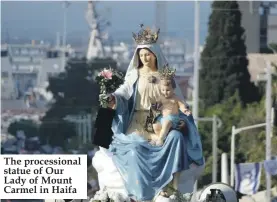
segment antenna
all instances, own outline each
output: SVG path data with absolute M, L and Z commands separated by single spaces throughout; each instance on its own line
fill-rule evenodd
M 166 6 L 167 6 L 165 1 L 156 1 L 156 18 L 156 22 L 155 24 L 156 28 L 160 28 L 161 32 L 159 37 L 159 41 L 162 42 L 167 33 L 167 22 L 166 24 L 167 18 L 167 11 Z

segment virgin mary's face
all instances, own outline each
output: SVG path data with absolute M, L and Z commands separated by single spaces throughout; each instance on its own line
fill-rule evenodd
M 153 67 L 155 67 L 155 63 L 156 59 L 155 55 L 150 51 L 147 49 L 141 49 L 139 52 L 139 57 L 141 61 L 144 66 Z

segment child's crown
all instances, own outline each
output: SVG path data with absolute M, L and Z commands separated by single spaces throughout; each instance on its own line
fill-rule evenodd
M 159 72 L 161 79 L 168 79 L 170 80 L 174 78 L 175 76 L 175 74 L 176 70 L 171 68 L 170 68 L 168 64 L 166 64 Z

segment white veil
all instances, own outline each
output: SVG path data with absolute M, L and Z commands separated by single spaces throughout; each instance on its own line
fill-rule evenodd
M 139 60 L 138 55 L 138 50 L 145 48 L 149 49 L 152 53 L 154 53 L 157 59 L 157 67 L 158 69 L 162 68 L 167 64 L 168 64 L 166 59 L 162 52 L 162 51 L 159 44 L 155 43 L 151 44 L 141 45 L 138 45 L 131 60 L 126 73 L 125 80 L 126 81 L 132 86 L 136 81 L 138 77 L 138 68 L 137 70 Z M 181 91 L 179 86 L 175 79 L 176 86 L 175 93 L 180 99 L 184 100 L 184 97 Z

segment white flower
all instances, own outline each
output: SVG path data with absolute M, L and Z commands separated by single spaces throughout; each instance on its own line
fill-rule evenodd
M 104 201 L 108 200 L 108 195 L 105 191 L 105 193 L 101 193 L 100 198 L 99 196 L 99 200 Z
M 122 193 L 114 192 L 108 192 L 108 195 L 111 200 L 115 202 L 130 202 L 130 201 L 129 197 L 126 197 L 125 199 L 124 195 L 120 194 Z
M 169 198 L 173 200 L 176 200 L 177 198 L 177 196 L 175 195 L 171 195 Z
M 91 200 L 91 202 L 94 201 L 106 201 L 108 199 L 108 195 L 105 189 L 104 190 L 100 190 L 96 192 L 94 196 Z
M 193 193 L 185 193 L 184 195 L 183 193 L 183 198 L 187 200 L 190 200 L 192 196 Z
M 113 200 L 115 202 L 123 202 L 124 200 L 121 194 L 119 193 L 113 192 L 109 192 L 108 194 L 109 198 Z

